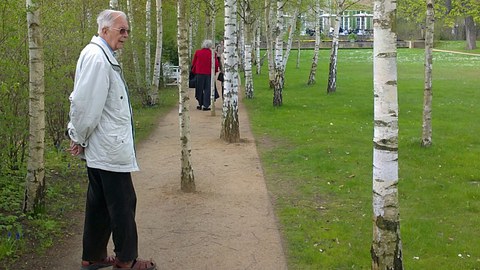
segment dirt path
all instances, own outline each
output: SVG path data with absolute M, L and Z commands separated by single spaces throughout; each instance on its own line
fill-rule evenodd
M 160 269 L 211 269 L 218 270 L 247 269 L 278 270 L 287 269 L 280 236 L 270 200 L 268 196 L 261 166 L 243 105 L 240 105 L 239 114 L 242 143 L 228 144 L 219 139 L 221 123 L 221 100 L 216 101 L 216 116 L 211 116 L 211 112 L 195 110 L 196 103 L 193 99 L 190 103 L 192 159 L 197 192 L 192 194 L 185 194 L 180 191 L 180 151 L 178 117 L 178 108 L 174 108 L 167 116 L 162 119 L 153 135 L 137 147 L 138 157 L 141 171 L 133 175 L 138 198 L 137 215 L 137 223 L 139 231 L 139 252 L 141 257 L 155 259 Z M 58 251 L 55 257 L 64 263 L 54 263 L 35 269 L 66 270 L 78 270 L 81 256 L 81 230 L 73 237 L 77 242 L 66 245 L 66 249 Z
M 474 56 L 480 56 L 480 54 L 476 53 L 471 53 L 463 52 L 455 51 L 445 50 L 437 49 L 433 49 L 433 51 L 440 52 L 454 53 L 457 54 L 469 55 Z

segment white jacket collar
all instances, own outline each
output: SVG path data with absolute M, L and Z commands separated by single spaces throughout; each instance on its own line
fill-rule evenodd
M 119 65 L 119 64 L 112 51 L 112 50 L 101 37 L 97 36 L 93 36 L 91 40 L 91 43 L 94 43 L 102 48 L 108 58 L 110 62 L 114 64 Z

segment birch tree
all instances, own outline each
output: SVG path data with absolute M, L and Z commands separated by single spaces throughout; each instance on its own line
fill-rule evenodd
M 277 1 L 276 19 L 275 38 L 276 36 L 275 43 L 275 78 L 274 85 L 273 106 L 277 107 L 283 105 L 283 94 L 284 80 L 283 57 L 283 33 L 284 35 L 283 26 L 283 11 L 284 3 L 281 1 Z
M 432 111 L 432 99 L 433 95 L 432 86 L 432 78 L 433 58 L 432 49 L 433 51 L 434 31 L 434 24 L 435 20 L 434 15 L 434 0 L 427 0 L 426 24 L 425 43 L 425 70 L 424 93 L 423 115 L 422 134 L 422 139 L 421 146 L 426 147 L 431 146 L 432 142 L 432 119 L 431 115 Z
M 275 74 L 275 66 L 273 50 L 273 31 L 272 27 L 273 17 L 274 12 L 273 5 L 270 0 L 265 0 L 265 33 L 266 45 L 268 64 L 268 72 L 269 84 L 270 88 L 274 88 Z
M 130 33 L 129 36 L 130 44 L 131 42 L 133 60 L 135 77 L 136 79 L 136 83 L 137 87 L 141 87 L 142 84 L 139 60 L 137 50 L 135 46 L 134 29 L 134 21 L 133 10 L 131 0 L 127 0 L 127 8 L 129 24 Z
M 192 55 L 194 51 L 194 46 L 196 39 L 197 41 L 198 34 L 197 36 L 198 28 L 198 20 L 200 9 L 195 2 L 190 2 L 191 4 L 189 5 L 190 11 L 191 16 L 189 16 L 189 45 L 189 58 L 192 59 Z
M 334 22 L 334 28 L 332 40 L 332 45 L 330 54 L 329 73 L 327 85 L 327 92 L 328 94 L 336 92 L 336 87 L 337 67 L 339 39 L 339 35 L 340 21 L 341 15 L 344 11 L 343 7 L 344 1 L 340 0 L 335 7 L 337 11 Z
M 45 89 L 44 84 L 43 37 L 41 30 L 40 12 L 40 7 L 37 1 L 26 0 L 28 35 L 29 57 L 29 138 L 26 185 L 23 207 L 23 211 L 27 213 L 33 212 L 44 204 L 45 188 L 45 162 L 44 158 L 45 140 L 45 119 L 44 96 Z
M 288 33 L 287 46 L 285 54 L 283 61 L 283 69 L 285 72 L 288 60 L 292 46 L 294 36 L 296 32 L 297 19 L 302 1 L 301 0 L 297 0 L 296 4 L 294 7 L 292 18 L 289 25 L 288 26 Z
M 261 26 L 260 28 L 261 23 L 258 19 L 256 25 L 255 30 L 255 60 L 256 70 L 256 74 L 259 75 L 261 74 L 261 30 Z
M 317 67 L 318 67 L 318 57 L 321 39 L 320 30 L 320 23 L 319 19 L 320 11 L 320 0 L 315 0 L 315 6 L 314 10 L 315 18 L 315 41 L 313 58 L 308 80 L 307 84 L 312 85 L 316 83 L 316 79 L 315 79 Z
M 152 90 L 151 87 L 151 52 L 150 48 L 151 44 L 151 0 L 146 0 L 145 9 L 145 78 L 144 76 L 147 89 L 150 91 Z M 148 93 L 149 99 L 148 103 L 152 103 L 151 101 L 153 93 L 154 92 L 150 92 Z
M 343 0 L 337 0 L 335 3 L 336 14 L 335 19 L 333 36 L 332 41 L 332 46 L 330 56 L 329 73 L 327 87 L 327 93 L 331 93 L 336 92 L 337 67 L 338 59 L 339 35 L 340 22 L 343 12 L 350 7 L 360 0 L 351 1 Z
M 181 153 L 181 190 L 185 192 L 195 192 L 196 188 L 195 184 L 194 175 L 191 162 L 190 128 L 189 104 L 188 83 L 189 64 L 188 51 L 188 24 L 186 16 L 186 0 L 178 0 L 177 5 L 177 42 L 180 68 L 181 76 L 179 86 L 179 123 L 180 131 Z
M 373 67 L 374 81 L 374 112 L 373 165 L 373 239 L 371 248 L 372 264 L 372 270 L 403 269 L 402 245 L 400 235 L 400 228 L 398 194 L 398 110 L 397 87 L 397 51 L 396 44 L 397 40 L 396 27 L 396 0 L 374 0 L 374 47 L 373 51 L 374 63 Z
M 211 87 L 210 91 L 211 97 L 210 95 L 211 103 L 211 116 L 215 116 L 216 115 L 215 104 L 216 84 L 215 61 L 215 52 L 214 48 L 210 48 L 211 54 L 211 78 L 210 76 L 211 81 L 210 85 Z M 211 0 L 208 4 L 208 8 L 210 11 L 210 16 L 211 17 L 207 18 L 210 22 L 209 27 L 210 25 L 210 29 L 206 28 L 207 32 L 210 32 L 211 39 L 214 45 L 215 45 L 215 27 L 216 7 L 215 0 Z
M 244 0 L 240 3 L 242 3 L 244 30 L 245 43 L 244 44 L 244 63 L 245 85 L 245 94 L 246 98 L 251 99 L 254 97 L 253 71 L 253 62 L 252 57 L 253 53 L 254 29 L 255 19 L 253 15 L 253 9 L 252 4 L 250 0 Z
M 224 34 L 224 57 L 225 61 L 224 66 L 224 99 L 222 117 L 222 126 L 220 138 L 227 142 L 232 143 L 239 142 L 240 140 L 238 109 L 238 73 L 238 56 L 236 52 L 237 36 L 238 31 L 236 15 L 237 11 L 237 0 L 225 0 L 224 3 L 225 11 Z
M 156 0 L 156 47 L 153 75 L 152 78 L 152 83 L 150 84 L 149 101 L 150 105 L 155 105 L 158 101 L 158 95 L 160 79 L 161 67 L 162 62 L 163 40 L 163 19 L 162 4 L 162 0 Z
M 118 10 L 118 0 L 110 0 L 109 3 L 109 5 L 110 9 L 114 10 Z

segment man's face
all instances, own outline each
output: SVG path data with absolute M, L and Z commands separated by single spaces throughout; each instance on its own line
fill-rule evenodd
M 115 19 L 113 24 L 112 27 L 106 28 L 104 28 L 102 32 L 102 36 L 112 49 L 115 51 L 119 49 L 123 49 L 124 43 L 127 39 L 129 35 L 129 28 L 127 20 L 119 16 Z

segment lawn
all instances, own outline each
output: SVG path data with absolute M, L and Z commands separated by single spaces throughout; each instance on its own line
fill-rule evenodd
M 299 69 L 295 68 L 296 54 L 292 51 L 287 68 L 283 96 L 283 106 L 275 109 L 272 104 L 273 91 L 268 88 L 268 74 L 265 66 L 261 75 L 255 75 L 255 97 L 251 100 L 244 99 L 265 172 L 268 188 L 272 195 L 284 240 L 290 269 L 371 269 L 370 249 L 372 234 L 372 209 L 373 67 L 372 49 L 359 50 L 339 50 L 337 93 L 327 95 L 326 90 L 329 50 L 321 50 L 315 85 L 307 86 L 313 51 L 302 51 Z M 433 81 L 433 146 L 427 149 L 420 147 L 422 126 L 424 51 L 419 49 L 399 49 L 398 54 L 399 140 L 399 190 L 404 269 L 480 269 L 480 231 L 478 227 L 480 220 L 480 159 L 480 127 L 477 123 L 480 108 L 477 104 L 480 97 L 480 57 L 438 52 L 434 52 Z

